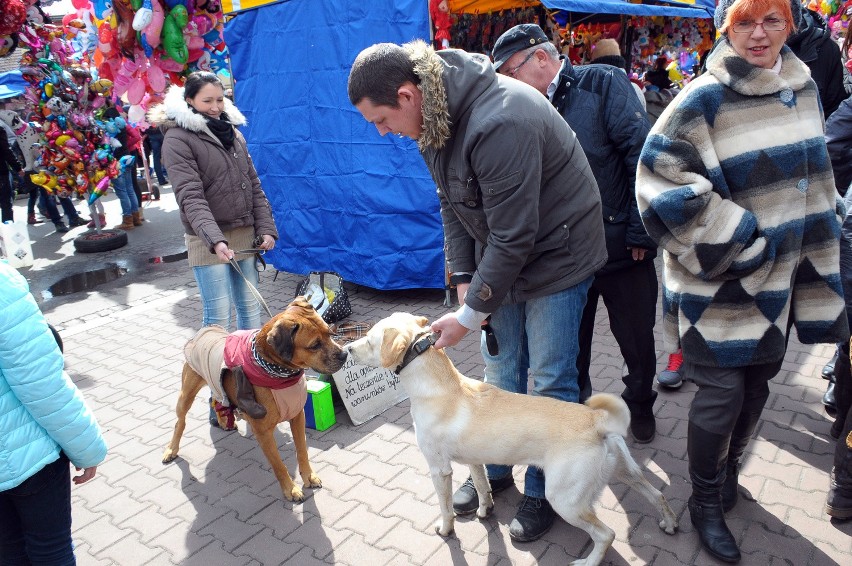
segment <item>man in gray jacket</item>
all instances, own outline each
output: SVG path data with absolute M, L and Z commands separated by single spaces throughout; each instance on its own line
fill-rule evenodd
M 460 308 L 431 324 L 440 335 L 436 348 L 456 345 L 467 332 L 478 329 L 488 316 L 500 350 L 489 352 L 484 336 L 482 343 L 486 381 L 506 390 L 526 394 L 528 375 L 534 378 L 534 394 L 576 403 L 579 399 L 576 362 L 580 320 L 593 275 L 607 260 L 599 192 L 587 160 L 573 132 L 546 99 L 528 85 L 497 75 L 487 57 L 450 49 L 436 52 L 420 40 L 403 45 L 377 44 L 362 51 L 353 63 L 348 86 L 350 101 L 381 134 L 393 133 L 415 139 L 437 186 L 444 228 L 446 263 L 458 290 Z M 516 541 L 534 541 L 551 527 L 555 514 L 545 498 L 544 477 L 540 469 L 530 467 L 526 473 L 525 496 L 509 531 Z M 475 511 L 478 503 L 470 478 L 454 496 L 454 509 L 458 515 Z M 487 466 L 493 493 L 514 485 L 511 466 Z

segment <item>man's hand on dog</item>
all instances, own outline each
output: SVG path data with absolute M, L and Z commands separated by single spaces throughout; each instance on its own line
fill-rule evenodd
M 433 332 L 438 332 L 440 335 L 438 339 L 434 344 L 434 348 L 439 349 L 447 347 L 451 347 L 459 343 L 469 330 L 458 322 L 456 312 L 445 315 L 430 325 Z

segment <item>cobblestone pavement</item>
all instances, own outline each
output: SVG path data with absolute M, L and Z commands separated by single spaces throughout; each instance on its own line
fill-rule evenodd
M 132 230 L 128 247 L 108 254 L 74 255 L 71 241 L 78 231 L 63 236 L 42 225 L 31 228 L 38 260 L 33 268 L 23 270 L 47 316 L 59 328 L 65 343 L 67 369 L 99 419 L 110 450 L 94 481 L 73 488 L 73 531 L 79 565 L 94 565 L 368 565 L 490 565 L 563 564 L 587 554 L 592 546 L 586 533 L 560 521 L 539 541 L 522 544 L 510 540 L 507 529 L 521 496 L 524 469 L 515 467 L 516 487 L 496 496 L 495 514 L 484 520 L 459 518 L 454 536 L 444 540 L 431 529 L 440 514 L 426 464 L 416 445 L 407 401 L 356 427 L 343 410 L 337 412 L 337 424 L 325 432 L 308 431 L 309 456 L 324 485 L 321 489 L 306 490 L 307 501 L 297 505 L 284 500 L 270 468 L 244 422 L 231 434 L 209 427 L 204 393 L 191 408 L 178 461 L 161 465 L 161 455 L 172 433 L 184 343 L 200 325 L 198 292 L 186 261 L 152 264 L 147 259 L 181 251 L 181 231 L 172 194 L 164 192 L 163 199 L 146 208 L 146 226 Z M 771 384 L 771 394 L 739 480 L 755 501 L 742 500 L 727 518 L 740 544 L 745 565 L 819 565 L 852 563 L 852 523 L 831 523 L 823 511 L 834 442 L 828 434 L 831 422 L 820 402 L 826 383 L 819 374 L 834 348 L 828 345 L 804 346 L 792 338 L 783 369 Z M 717 564 L 701 548 L 685 507 L 690 491 L 686 460 L 687 413 L 695 386 L 689 382 L 677 391 L 661 391 L 655 409 L 659 434 L 649 445 L 628 444 L 650 481 L 663 492 L 680 520 L 680 531 L 671 537 L 661 532 L 652 506 L 625 485 L 614 483 L 605 490 L 596 507 L 599 517 L 617 533 L 604 563 L 622 565 Z M 434 319 L 446 312 L 442 290 L 382 292 L 349 284 L 354 320 L 372 322 L 400 309 Z M 621 393 L 622 362 L 602 309 L 598 314 L 592 365 L 594 390 Z M 125 278 L 65 297 L 52 296 L 47 289 L 65 275 L 99 268 L 113 263 L 129 269 Z M 262 276 L 260 290 L 274 312 L 283 309 L 292 297 L 298 275 Z M 461 372 L 481 379 L 483 366 L 474 335 L 449 352 Z M 295 476 L 296 464 L 289 425 L 283 424 L 276 435 L 285 463 Z M 118 220 L 117 203 L 107 199 L 108 220 Z M 454 487 L 467 477 L 466 468 L 455 466 Z M 658 340 L 659 368 L 668 358 Z M 15 214 L 24 214 L 19 200 Z

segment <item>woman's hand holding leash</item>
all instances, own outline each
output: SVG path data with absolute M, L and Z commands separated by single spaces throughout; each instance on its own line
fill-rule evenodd
M 227 243 L 223 241 L 214 244 L 214 250 L 216 254 L 221 260 L 225 262 L 229 262 L 234 255 L 234 251 L 230 249 Z
M 275 240 L 272 236 L 268 235 L 261 235 L 262 241 L 258 246 L 258 248 L 263 250 L 268 251 L 273 249 L 275 245 Z

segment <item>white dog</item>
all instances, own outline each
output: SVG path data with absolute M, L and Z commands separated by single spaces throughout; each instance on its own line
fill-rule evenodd
M 572 564 L 598 565 L 615 537 L 614 531 L 600 522 L 592 506 L 613 475 L 636 489 L 656 507 L 662 516 L 659 526 L 670 535 L 677 529 L 676 517 L 661 493 L 649 483 L 630 454 L 624 440 L 630 421 L 629 411 L 623 400 L 611 394 L 595 394 L 583 405 L 542 397 L 510 393 L 460 374 L 444 352 L 431 348 L 427 319 L 404 313 L 396 313 L 374 325 L 365 337 L 350 344 L 348 350 L 356 364 L 395 369 L 409 395 L 417 442 L 427 461 L 440 504 L 441 520 L 435 531 L 447 537 L 454 529 L 454 514 L 452 508 L 452 461 L 469 465 L 479 500 L 478 517 L 485 518 L 494 506 L 483 464 L 525 464 L 543 468 L 546 478 L 546 498 L 563 520 L 588 532 L 594 544 L 589 556 Z

